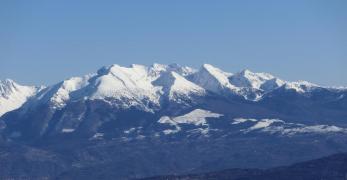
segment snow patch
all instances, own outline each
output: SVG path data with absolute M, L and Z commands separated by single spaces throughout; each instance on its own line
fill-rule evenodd
M 166 94 L 169 98 L 169 100 L 180 102 L 187 99 L 191 99 L 191 95 L 202 96 L 206 93 L 204 89 L 197 85 L 187 80 L 182 76 L 175 72 L 171 72 L 163 74 L 160 78 L 159 78 L 155 81 L 152 83 L 157 86 L 161 86 L 163 91 L 164 91 L 163 94 Z
M 316 133 L 320 134 L 333 133 L 347 133 L 347 129 L 335 126 L 323 125 L 314 125 L 312 126 L 307 126 L 292 128 L 283 128 L 277 129 L 279 128 L 273 128 L 265 129 L 265 131 L 274 132 L 279 132 L 285 135 L 290 135 L 308 133 Z
M 240 118 L 235 118 L 232 123 L 233 125 L 238 124 L 244 123 L 248 121 L 252 122 L 256 122 L 258 120 L 254 119 Z
M 231 73 L 228 73 L 221 70 L 220 69 L 208 64 L 204 64 L 200 69 L 199 71 L 194 74 L 193 74 L 192 78 L 191 78 L 193 82 L 207 90 L 220 94 L 223 94 L 225 90 L 230 91 L 237 89 L 237 88 L 229 83 L 229 81 L 228 77 L 232 75 Z
M 272 75 L 267 73 L 254 73 L 246 69 L 240 72 L 233 75 L 229 77 L 231 84 L 232 84 L 238 87 L 245 87 L 259 89 L 272 89 L 268 86 L 274 86 L 271 88 L 276 88 L 284 84 L 284 82 L 276 78 Z M 271 79 L 273 83 L 268 85 L 264 87 L 263 85 L 270 81 Z
M 75 131 L 75 129 L 69 128 L 64 128 L 63 130 L 62 128 L 62 133 L 71 133 Z
M 241 132 L 248 133 L 257 130 L 261 132 L 267 132 L 272 134 L 277 133 L 284 135 L 293 136 L 291 135 L 310 133 L 322 134 L 331 133 L 347 133 L 347 128 L 338 127 L 333 125 L 307 125 L 296 123 L 288 123 L 282 120 L 278 119 L 259 119 L 261 120 L 254 119 L 240 118 L 236 118 L 232 124 L 238 124 L 246 122 L 254 122 L 255 124 L 248 128 L 240 130 L 243 131 Z
M 181 126 L 180 128 L 179 124 L 192 124 L 196 126 L 206 126 L 206 128 L 199 128 L 204 130 L 198 131 L 204 134 L 208 133 L 209 130 L 206 118 L 218 118 L 224 115 L 216 113 L 201 109 L 196 109 L 184 115 L 175 117 L 162 116 L 158 121 L 158 123 L 164 124 L 168 124 L 175 127 L 175 129 L 167 129 L 162 132 L 167 135 L 169 134 L 173 134 L 178 132 L 181 131 Z
M 96 133 L 88 140 L 99 140 L 103 138 L 104 134 L 105 133 Z
M 216 113 L 214 113 L 206 110 L 200 109 L 196 109 L 186 114 L 181 116 L 173 117 L 164 116 L 157 122 L 162 123 L 164 123 L 173 125 L 182 124 L 193 124 L 197 126 L 202 125 L 207 125 L 207 121 L 206 118 L 218 118 L 224 115 Z
M 260 129 L 268 127 L 272 124 L 278 122 L 283 123 L 284 121 L 277 119 L 263 119 L 259 121 L 256 124 L 249 128 L 249 130 L 253 130 Z

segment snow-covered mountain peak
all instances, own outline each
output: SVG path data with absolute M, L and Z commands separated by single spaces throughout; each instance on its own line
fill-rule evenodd
M 200 96 L 206 94 L 205 89 L 189 81 L 179 74 L 175 72 L 171 71 L 172 72 L 167 72 L 165 73 L 155 81 L 152 83 L 156 86 L 161 86 L 164 94 L 167 94 L 170 100 L 176 100 L 183 97 L 184 98 L 190 98 L 191 95 Z
M 118 77 L 123 76 L 147 76 L 147 67 L 142 65 L 133 64 L 128 67 L 124 67 L 117 64 L 112 64 L 114 65 L 109 66 L 107 70 L 107 74 L 113 74 L 111 75 Z
M 196 70 L 187 66 L 182 66 L 176 63 L 167 65 L 159 64 L 155 63 L 149 68 L 153 71 L 160 72 L 167 72 L 172 71 L 177 73 L 183 76 L 187 76 L 196 72 Z
M 16 84 L 13 80 L 9 79 L 4 79 L 6 80 L 0 80 L 0 95 L 4 95 L 8 94 L 15 89 L 18 85 L 19 84 Z
M 206 89 L 207 90 L 217 93 L 222 93 L 226 90 L 230 91 L 236 88 L 231 84 L 230 83 L 228 78 L 233 74 L 229 73 L 228 73 L 221 70 L 209 64 L 204 64 L 200 69 L 200 70 L 192 75 L 191 80 L 196 84 Z
M 148 68 L 148 75 L 152 81 L 156 80 L 158 78 L 163 74 L 167 73 L 168 72 L 175 72 L 185 77 L 186 76 L 188 76 L 196 72 L 196 70 L 192 68 L 185 66 L 181 66 L 177 64 L 174 64 L 166 65 L 154 63 L 153 65 Z
M 165 65 L 156 63 L 150 66 L 147 66 L 135 64 L 125 67 L 116 64 L 102 67 L 96 73 L 87 75 L 82 77 L 76 77 L 70 78 L 52 86 L 46 88 L 35 96 L 37 103 L 49 103 L 54 107 L 59 109 L 63 107 L 71 100 L 75 101 L 88 99 L 93 100 L 95 99 L 102 100 L 125 107 L 135 106 L 147 109 L 151 106 L 160 107 L 160 100 L 162 96 L 168 96 L 170 100 L 175 99 L 189 98 L 203 95 L 209 91 L 224 96 L 241 96 L 248 100 L 259 100 L 264 94 L 284 85 L 285 89 L 293 89 L 299 92 L 307 92 L 318 86 L 304 81 L 294 82 L 286 82 L 271 75 L 266 73 L 255 73 L 246 69 L 240 72 L 234 74 L 226 72 L 209 64 L 203 64 L 199 70 L 176 64 Z M 14 94 L 22 94 L 23 96 L 18 101 L 20 105 L 26 101 L 27 97 L 31 96 L 36 93 L 38 88 L 21 86 L 15 83 L 12 79 L 0 81 L 0 96 L 7 99 Z M 7 100 L 3 100 L 0 103 L 4 103 Z
M 6 86 L 4 85 L 9 86 L 16 84 L 12 79 L 6 79 L 4 80 L 0 80 L 0 85 Z
M 253 74 L 253 72 L 248 69 L 244 69 L 237 74 L 241 74 L 245 76 L 251 74 Z
M 277 78 L 276 79 L 273 75 L 266 73 L 255 73 L 247 69 L 235 74 L 229 78 L 231 83 L 232 84 L 238 87 L 244 87 L 251 88 L 260 89 L 264 88 L 268 90 L 273 90 L 267 86 L 264 86 L 264 84 L 271 84 L 271 87 L 276 88 L 284 84 L 285 83 L 281 80 Z M 271 83 L 266 83 L 269 81 L 271 81 Z
M 37 98 L 41 101 L 44 102 L 50 102 L 54 108 L 61 108 L 65 106 L 67 101 L 71 99 L 71 93 L 81 89 L 89 84 L 89 79 L 93 76 L 91 75 L 85 75 L 87 76 L 79 77 L 73 77 L 65 80 L 53 86 L 46 88 L 42 94 L 41 92 Z
M 308 92 L 315 88 L 319 87 L 318 85 L 305 81 L 299 80 L 301 81 L 293 82 L 286 82 L 284 87 L 287 89 L 293 89 L 297 92 L 302 93 Z
M 139 102 L 143 99 L 149 99 L 150 101 L 157 102 L 159 98 L 156 93 L 157 90 L 155 88 L 151 83 L 151 77 L 148 76 L 148 71 L 147 67 L 139 65 L 128 67 L 123 67 L 116 65 L 112 65 L 109 69 L 108 73 L 94 77 L 90 85 L 85 88 L 93 88 L 92 94 L 87 95 L 92 99 L 103 99 L 106 97 L 112 98 L 120 100 L 125 99 L 129 101 L 126 103 L 136 103 L 134 101 Z
M 254 75 L 263 76 L 261 77 L 269 79 L 274 78 L 274 76 L 268 73 L 258 72 L 254 72 L 249 69 L 244 69 L 238 73 L 236 74 L 241 74 L 245 76 L 256 76 Z
M 6 79 L 1 81 L 0 82 L 0 116 L 1 116 L 7 112 L 14 110 L 22 106 L 27 100 L 29 98 L 36 94 L 39 89 L 38 87 L 30 86 L 23 86 L 18 84 L 12 80 L 10 79 Z
M 225 79 L 225 77 L 231 76 L 233 74 L 231 73 L 225 72 L 222 70 L 218 68 L 213 66 L 210 64 L 203 64 L 201 68 L 201 69 L 205 70 L 214 75 L 218 78 L 226 80 Z

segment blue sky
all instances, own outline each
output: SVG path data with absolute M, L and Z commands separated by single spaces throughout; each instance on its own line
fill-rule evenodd
M 126 66 L 130 64 L 142 64 L 149 65 L 155 62 L 164 64 L 175 63 L 199 68 L 202 63 L 210 63 L 226 71 L 235 72 L 246 68 L 256 72 L 268 72 L 287 80 L 307 80 L 318 84 L 337 86 L 347 86 L 347 0 L 293 0 L 289 1 L 275 0 L 224 0 L 213 1 L 197 0 L 183 0 L 167 1 L 163 0 L 129 1 L 91 1 L 87 0 L 27 1 L 0 0 L 0 79 L 10 78 L 25 84 L 52 84 L 69 77 L 81 75 L 94 72 L 103 65 L 118 64 Z

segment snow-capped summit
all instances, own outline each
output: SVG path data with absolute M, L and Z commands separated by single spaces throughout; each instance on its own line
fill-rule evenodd
M 92 75 L 87 75 L 83 77 L 73 77 L 65 80 L 57 84 L 52 86 L 45 89 L 36 96 L 37 99 L 42 103 L 44 103 L 49 102 L 52 106 L 54 108 L 61 108 L 65 106 L 67 101 L 71 99 L 71 93 L 84 87 L 89 83 L 88 81 L 91 76 Z
M 175 101 L 180 99 L 181 98 L 190 98 L 190 95 L 197 95 L 201 96 L 205 94 L 205 89 L 189 81 L 182 76 L 175 72 L 172 71 L 164 74 L 155 81 L 152 83 L 157 86 L 162 86 L 163 88 L 162 90 L 164 94 L 168 94 L 169 100 L 173 100 Z
M 236 89 L 236 87 L 231 84 L 230 83 L 228 78 L 233 74 L 229 73 L 228 73 L 221 70 L 209 64 L 204 64 L 200 69 L 200 70 L 192 75 L 191 80 L 198 85 L 208 90 L 218 94 L 223 93 L 225 93 L 225 91 L 232 91 Z
M 269 74 L 265 73 L 254 73 L 248 70 L 244 70 L 238 73 L 234 74 L 222 71 L 220 69 L 208 64 L 204 64 L 199 71 L 193 74 L 190 79 L 195 83 L 204 88 L 215 93 L 225 95 L 238 95 L 243 97 L 248 100 L 257 100 L 265 93 L 281 86 L 285 83 L 281 80 Z
M 137 107 L 147 111 L 154 111 L 148 107 L 153 106 L 160 107 L 160 96 L 167 93 L 171 99 L 178 95 L 183 95 L 187 98 L 191 94 L 201 94 L 205 90 L 185 79 L 183 76 L 191 74 L 195 71 L 192 68 L 180 66 L 176 64 L 167 65 L 155 64 L 149 67 L 143 65 L 133 64 L 128 67 L 123 67 L 114 63 L 113 65 L 100 68 L 97 73 L 91 74 L 81 77 L 75 77 L 68 79 L 46 89 L 45 92 L 40 94 L 37 98 L 41 103 L 49 102 L 53 108 L 62 109 L 69 100 L 81 100 L 85 99 L 96 100 L 103 100 L 122 108 Z M 163 83 L 155 83 L 157 79 L 162 79 Z
M 234 74 L 226 72 L 209 64 L 203 64 L 199 70 L 176 64 L 165 65 L 161 64 L 155 64 L 148 66 L 133 64 L 128 67 L 123 67 L 114 63 L 114 65 L 102 67 L 95 73 L 80 77 L 73 77 L 41 90 L 37 93 L 39 88 L 19 85 L 11 80 L 5 80 L 0 82 L 0 116 L 5 113 L 19 107 L 30 97 L 36 95 L 32 98 L 35 104 L 47 104 L 56 109 L 62 109 L 69 101 L 98 100 L 102 100 L 106 102 L 123 108 L 136 107 L 144 110 L 154 112 L 153 107 L 160 108 L 163 97 L 167 98 L 171 101 L 182 102 L 189 100 L 193 97 L 204 96 L 208 92 L 223 96 L 237 96 L 242 97 L 247 100 L 258 101 L 266 94 L 280 87 L 287 89 L 293 89 L 299 93 L 309 92 L 319 86 L 304 81 L 294 82 L 290 82 L 284 81 L 268 73 L 254 73 L 247 69 Z
M 154 63 L 153 65 L 148 68 L 148 73 L 150 77 L 152 77 L 153 80 L 159 77 L 161 73 L 170 72 L 175 72 L 184 77 L 192 74 L 196 72 L 196 70 L 192 68 L 185 66 L 181 66 L 177 64 L 174 64 L 166 65 Z
M 107 73 L 99 74 L 99 77 L 91 78 L 96 80 L 95 84 L 99 88 L 92 96 L 94 98 L 110 97 L 120 99 L 127 99 L 128 103 L 133 101 L 130 106 L 143 102 L 144 99 L 152 104 L 159 106 L 160 102 L 159 101 L 161 95 L 165 94 L 169 95 L 170 100 L 177 95 L 183 95 L 187 96 L 192 93 L 201 94 L 204 90 L 191 82 L 185 79 L 184 76 L 188 76 L 196 71 L 192 68 L 181 66 L 177 64 L 164 65 L 160 64 L 153 64 L 152 66 L 148 67 L 141 65 L 132 65 L 129 67 L 122 67 L 118 65 L 113 65 L 109 67 Z M 146 103 L 140 106 L 146 106 Z
M 113 65 L 108 68 L 108 72 L 105 74 L 99 74 L 90 80 L 90 85 L 86 86 L 85 88 L 93 89 L 90 94 L 86 94 L 91 99 L 98 99 L 111 98 L 116 99 L 123 102 L 127 104 L 126 106 L 138 105 L 142 105 L 142 100 L 146 99 L 150 102 L 157 104 L 159 103 L 159 98 L 157 94 L 157 89 L 151 84 L 152 78 L 148 75 L 148 71 L 147 67 L 140 65 L 133 65 L 130 67 L 122 67 L 118 65 Z M 87 89 L 86 92 L 91 91 Z
M 238 87 L 242 87 L 253 88 L 267 91 L 272 90 L 283 85 L 284 81 L 281 80 L 268 73 L 254 73 L 247 69 L 244 70 L 229 77 L 230 83 Z
M 93 74 L 82 77 L 73 78 L 58 84 L 58 89 L 52 98 L 58 107 L 61 107 L 65 105 L 65 101 L 71 98 L 75 100 L 90 99 L 92 100 L 99 99 L 105 100 L 110 99 L 117 101 L 117 106 L 123 107 L 138 106 L 145 106 L 144 100 L 157 104 L 159 103 L 159 97 L 157 94 L 157 89 L 151 83 L 152 77 L 148 77 L 148 69 L 146 66 L 133 64 L 129 67 L 123 67 L 116 64 L 110 66 L 104 67 L 98 70 L 96 74 Z
M 284 86 L 287 89 L 292 89 L 299 93 L 303 93 L 308 92 L 315 88 L 319 87 L 318 85 L 305 81 L 304 81 L 300 80 L 302 81 L 292 82 L 286 82 Z
M 18 84 L 12 80 L 11 79 L 7 79 L 5 80 L 1 80 L 0 83 L 0 116 L 1 116 L 7 112 L 14 110 L 22 106 L 27 100 L 29 98 L 36 94 L 36 92 L 41 88 L 30 86 L 23 86 Z

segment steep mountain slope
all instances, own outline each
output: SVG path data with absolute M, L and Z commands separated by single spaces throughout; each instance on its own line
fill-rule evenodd
M 18 84 L 12 80 L 8 79 L 1 81 L 0 82 L 0 117 L 7 112 L 14 110 L 22 106 L 27 100 L 29 98 L 35 95 L 39 89 L 39 88 L 31 86 L 23 86 Z
M 270 74 L 264 73 L 254 73 L 249 70 L 244 70 L 240 72 L 229 77 L 231 83 L 238 87 L 245 87 L 259 89 L 265 89 L 269 91 L 274 89 L 283 85 L 285 83 L 281 80 L 276 78 Z M 273 84 L 267 82 L 274 79 Z

